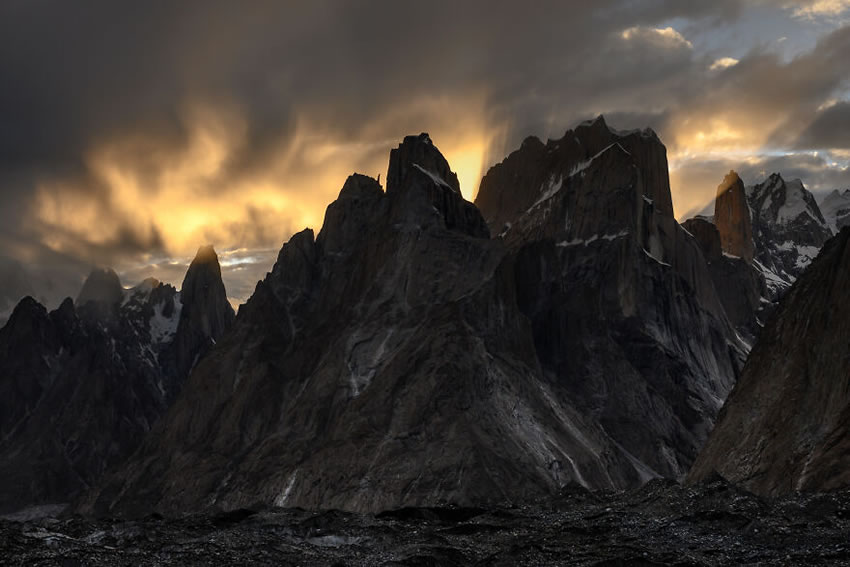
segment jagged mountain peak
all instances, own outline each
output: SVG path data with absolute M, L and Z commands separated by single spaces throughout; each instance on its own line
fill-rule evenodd
M 186 273 L 181 288 L 184 297 L 190 296 L 198 291 L 198 286 L 208 287 L 221 285 L 221 289 L 223 292 L 223 283 L 221 283 L 221 270 L 218 257 L 212 245 L 204 245 L 199 248 Z
M 723 180 L 717 189 L 717 196 L 736 187 L 740 184 L 743 189 L 743 182 L 741 178 L 738 173 L 734 170 L 730 170 L 725 176 Z
M 227 297 L 226 290 L 221 275 L 221 270 L 217 255 L 211 244 L 200 247 L 189 267 L 182 283 L 180 294 L 182 310 L 175 338 L 175 344 L 178 375 L 186 375 L 198 360 L 215 341 L 231 327 L 235 318 L 235 313 Z
M 580 138 L 588 132 L 606 133 L 619 137 L 638 136 L 655 140 L 660 142 L 660 139 L 655 131 L 651 128 L 620 130 L 610 126 L 604 116 L 601 114 L 596 117 L 582 122 L 575 127 L 574 131 L 568 131 L 567 133 L 575 132 Z
M 460 194 L 460 188 L 457 176 L 450 168 L 448 162 L 433 143 L 428 133 L 422 133 L 417 136 L 406 136 L 398 147 L 391 150 L 387 178 L 387 195 L 411 186 L 410 175 L 427 174 L 435 184 L 444 186 L 456 193 Z
M 119 303 L 123 298 L 123 289 L 118 274 L 111 268 L 94 268 L 86 279 L 80 292 L 77 298 L 76 305 L 81 306 L 91 302 L 97 302 L 111 305 Z
M 670 192 L 665 147 L 651 129 L 622 131 L 610 127 L 602 115 L 595 119 L 586 121 L 567 131 L 561 139 L 547 141 L 545 145 L 534 138 L 526 138 L 521 147 L 490 169 L 482 180 L 475 202 L 483 212 L 492 233 L 502 234 L 519 218 L 536 205 L 550 199 L 575 175 L 584 175 L 587 168 L 614 150 L 628 156 L 628 160 L 620 160 L 623 168 L 634 166 L 644 171 L 641 183 L 645 195 L 659 214 L 673 220 L 672 198 Z
M 323 246 L 326 253 L 343 253 L 349 248 L 351 243 L 361 237 L 378 219 L 383 213 L 381 205 L 384 201 L 385 195 L 378 181 L 368 176 L 357 174 L 353 174 L 347 178 L 337 199 L 327 207 L 322 228 L 316 240 Z
M 489 238 L 488 228 L 479 210 L 462 196 L 457 176 L 451 169 L 448 163 L 426 133 L 415 136 L 406 136 L 400 145 L 390 152 L 386 194 L 389 203 L 386 212 L 394 223 L 405 226 L 408 230 L 419 231 L 428 226 L 443 226 L 451 230 L 482 238 Z
M 207 244 L 199 247 L 197 252 L 191 264 L 193 265 L 206 264 L 219 264 L 218 256 L 213 245 Z
M 722 250 L 728 254 L 742 258 L 750 264 L 753 259 L 755 250 L 751 220 L 751 215 L 743 181 L 735 171 L 730 171 L 718 187 L 715 208 L 714 221 L 720 236 Z
M 825 219 L 835 234 L 844 227 L 850 225 L 850 188 L 843 191 L 834 190 L 826 196 L 819 206 Z

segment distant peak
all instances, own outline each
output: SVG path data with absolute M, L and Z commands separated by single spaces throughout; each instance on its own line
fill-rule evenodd
M 120 302 L 123 298 L 123 289 L 119 277 L 113 269 L 109 268 L 94 268 L 84 283 L 82 288 L 78 296 L 76 303 L 81 306 L 90 301 L 112 304 Z
M 200 246 L 191 264 L 200 263 L 214 263 L 218 264 L 218 257 L 213 246 L 214 245 L 204 245 Z
M 725 176 L 723 180 L 717 189 L 717 197 L 738 186 L 743 191 L 744 189 L 743 182 L 737 172 L 731 169 Z
M 46 312 L 45 308 L 35 299 L 31 296 L 26 296 L 21 299 L 14 309 L 12 314 L 13 318 L 17 314 L 36 312 Z

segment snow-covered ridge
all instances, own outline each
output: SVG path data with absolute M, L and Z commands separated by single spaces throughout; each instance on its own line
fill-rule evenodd
M 825 197 L 819 205 L 822 214 L 833 232 L 837 234 L 843 226 L 850 225 L 850 188 L 843 191 L 834 190 Z
M 124 297 L 121 304 L 122 308 L 126 306 L 132 301 L 139 303 L 143 303 L 146 302 L 154 288 L 161 284 L 160 282 L 154 278 L 147 278 L 137 285 L 131 288 L 124 290 Z
M 822 221 L 811 206 L 818 206 L 800 179 L 785 181 L 779 174 L 773 174 L 763 183 L 747 187 L 748 205 L 758 204 L 757 213 L 780 225 L 787 225 L 804 215 L 808 216 L 819 225 L 826 227 L 828 225 Z M 774 203 L 781 203 L 778 207 L 774 209 Z

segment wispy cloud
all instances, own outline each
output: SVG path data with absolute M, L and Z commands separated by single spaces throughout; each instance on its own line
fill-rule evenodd
M 709 69 L 713 71 L 718 70 L 726 69 L 734 66 L 741 62 L 737 59 L 730 57 L 724 57 L 716 60 L 710 65 Z

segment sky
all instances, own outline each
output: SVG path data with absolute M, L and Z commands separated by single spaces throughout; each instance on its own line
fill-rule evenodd
M 234 305 L 245 300 L 272 264 L 284 240 L 306 226 L 319 230 L 325 210 L 351 172 L 385 176 L 389 152 L 405 135 L 428 131 L 459 177 L 463 194 L 472 201 L 483 173 L 517 147 L 527 135 L 556 139 L 579 122 L 603 113 L 614 128 L 653 127 L 667 147 L 675 214 L 682 220 L 706 207 L 727 170 L 735 168 L 749 185 L 778 170 L 787 178 L 799 177 L 815 193 L 850 185 L 850 0 L 625 0 L 512 2 L 493 0 L 407 2 L 375 0 L 121 2 L 117 1 L 4 0 L 0 12 L 0 313 L 27 292 L 54 306 L 65 295 L 75 296 L 92 266 L 113 266 L 128 287 L 150 276 L 178 285 L 197 247 L 212 243 L 219 253 L 226 287 Z

